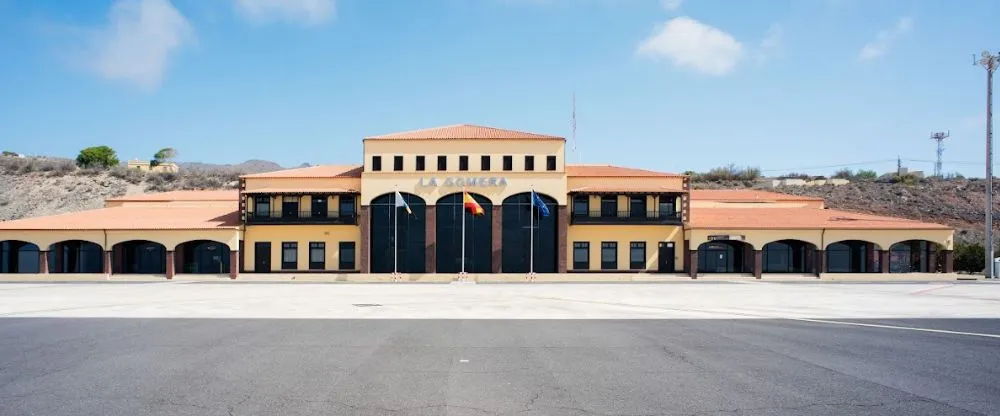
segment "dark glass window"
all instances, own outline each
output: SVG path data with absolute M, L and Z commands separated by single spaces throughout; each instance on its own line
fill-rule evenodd
M 658 210 L 659 208 L 659 216 L 662 218 L 670 217 L 675 215 L 675 210 L 673 200 L 673 198 L 665 196 L 661 196 L 659 199 Z
M 446 171 L 447 169 L 447 156 L 441 155 L 437 157 L 437 170 L 440 171 Z
M 573 198 L 573 215 L 578 216 L 585 216 L 589 215 L 589 196 L 585 195 L 575 195 Z
M 646 242 L 630 242 L 630 268 L 634 270 L 640 270 L 645 269 L 646 261 Z
M 325 270 L 325 242 L 309 242 L 309 270 Z
M 631 196 L 630 199 L 630 217 L 644 217 L 647 215 L 646 210 L 647 210 L 646 206 L 647 201 L 645 196 Z
M 418 171 L 424 171 L 425 169 L 425 156 L 416 156 L 416 163 L 415 170 Z
M 490 171 L 491 167 L 490 165 L 491 161 L 491 157 L 488 155 L 485 155 L 481 156 L 481 170 L 484 171 Z
M 339 216 L 342 218 L 351 218 L 355 216 L 355 197 L 352 195 L 340 195 L 339 198 Z
M 299 197 L 295 196 L 282 196 L 282 218 L 299 218 L 299 208 L 300 204 Z
M 618 208 L 617 205 L 617 196 L 612 195 L 610 196 L 601 196 L 601 217 L 616 217 Z
M 381 156 L 372 156 L 372 170 L 375 171 L 381 171 L 382 167 L 382 163 Z
M 344 270 L 351 270 L 355 269 L 355 242 L 339 242 L 339 269 Z
M 459 156 L 459 170 L 462 171 L 468 171 L 468 165 L 469 163 L 468 156 Z
M 606 270 L 617 270 L 617 242 L 601 242 L 601 269 Z
M 255 199 L 255 208 L 254 215 L 257 217 L 270 217 L 270 197 L 264 196 L 256 196 Z
M 311 195 L 311 210 L 312 208 L 311 217 L 324 218 L 328 216 L 328 197 L 325 195 Z
M 503 156 L 503 170 L 506 171 L 512 171 L 513 169 L 512 162 L 512 156 Z
M 282 242 L 282 269 L 287 270 L 296 270 L 298 266 L 297 265 L 297 242 Z
M 524 161 L 524 167 L 526 171 L 533 171 L 534 169 L 534 156 L 528 155 L 526 155 Z
M 393 159 L 393 167 L 394 171 L 402 171 L 403 169 L 403 156 L 394 156 Z
M 557 170 L 556 156 L 551 155 L 546 157 L 546 169 L 549 171 L 553 171 Z
M 589 242 L 573 242 L 573 270 L 585 270 L 589 269 Z

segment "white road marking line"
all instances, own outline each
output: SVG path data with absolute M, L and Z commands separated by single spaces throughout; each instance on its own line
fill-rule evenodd
M 868 327 L 887 329 L 908 330 L 913 331 L 960 335 L 973 336 L 1000 339 L 1000 334 L 991 334 L 967 332 L 943 330 L 937 329 L 910 327 L 876 324 L 870 324 L 854 322 L 835 321 L 829 320 L 802 318 L 783 318 L 789 320 L 829 324 Z

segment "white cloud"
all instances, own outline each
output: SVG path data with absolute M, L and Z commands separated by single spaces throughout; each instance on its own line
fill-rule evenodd
M 661 0 L 662 7 L 669 11 L 677 10 L 683 4 L 684 0 Z
M 668 21 L 656 29 L 653 35 L 641 42 L 636 52 L 638 55 L 656 59 L 668 59 L 676 66 L 690 69 L 710 75 L 719 76 L 727 74 L 733 70 L 736 64 L 744 55 L 744 46 L 728 33 L 688 17 L 678 17 Z
M 314 25 L 322 23 L 332 18 L 336 12 L 335 0 L 235 0 L 235 6 L 239 12 L 251 20 L 262 23 L 282 20 L 301 23 L 307 25 Z
M 884 30 L 878 33 L 875 39 L 864 46 L 859 53 L 859 59 L 864 60 L 871 60 L 885 55 L 888 51 L 899 38 L 912 30 L 913 24 L 913 19 L 909 17 L 901 17 L 893 27 Z
M 108 26 L 88 31 L 87 36 L 88 44 L 83 57 L 88 67 L 106 79 L 127 82 L 146 90 L 155 90 L 161 83 L 167 66 L 171 58 L 185 45 L 194 41 L 194 29 L 184 16 L 167 0 L 119 0 L 110 8 Z
M 756 56 L 758 63 L 763 63 L 772 57 L 779 55 L 782 47 L 784 36 L 784 30 L 781 24 L 772 24 L 768 30 L 764 38 L 759 44 L 756 52 Z

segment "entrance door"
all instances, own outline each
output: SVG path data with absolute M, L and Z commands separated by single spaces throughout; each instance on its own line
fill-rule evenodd
M 255 261 L 255 265 L 254 269 L 255 273 L 266 273 L 271 271 L 271 246 L 270 242 L 255 242 L 255 249 L 254 253 Z
M 658 273 L 671 273 L 675 272 L 675 248 L 673 242 L 660 242 L 658 248 Z

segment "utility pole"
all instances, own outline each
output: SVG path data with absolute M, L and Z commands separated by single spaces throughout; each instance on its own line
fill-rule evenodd
M 902 176 L 902 168 L 901 157 L 899 156 L 897 156 L 897 177 Z
M 944 149 L 943 144 L 944 139 L 950 137 L 950 131 L 948 132 L 937 132 L 932 134 L 930 138 L 937 142 L 936 161 L 934 171 L 934 176 L 941 178 L 943 177 L 942 166 L 942 157 Z
M 992 94 L 993 74 L 998 65 L 998 55 L 992 54 L 988 51 L 983 51 L 980 60 L 976 62 L 981 66 L 985 68 L 987 73 L 987 89 L 986 93 L 987 97 L 986 108 L 986 188 L 985 225 L 986 243 L 985 247 L 986 255 L 986 267 L 984 271 L 985 278 L 989 279 L 993 277 L 993 259 L 994 255 L 993 244 L 993 222 L 992 218 L 993 204 L 992 141 Z

